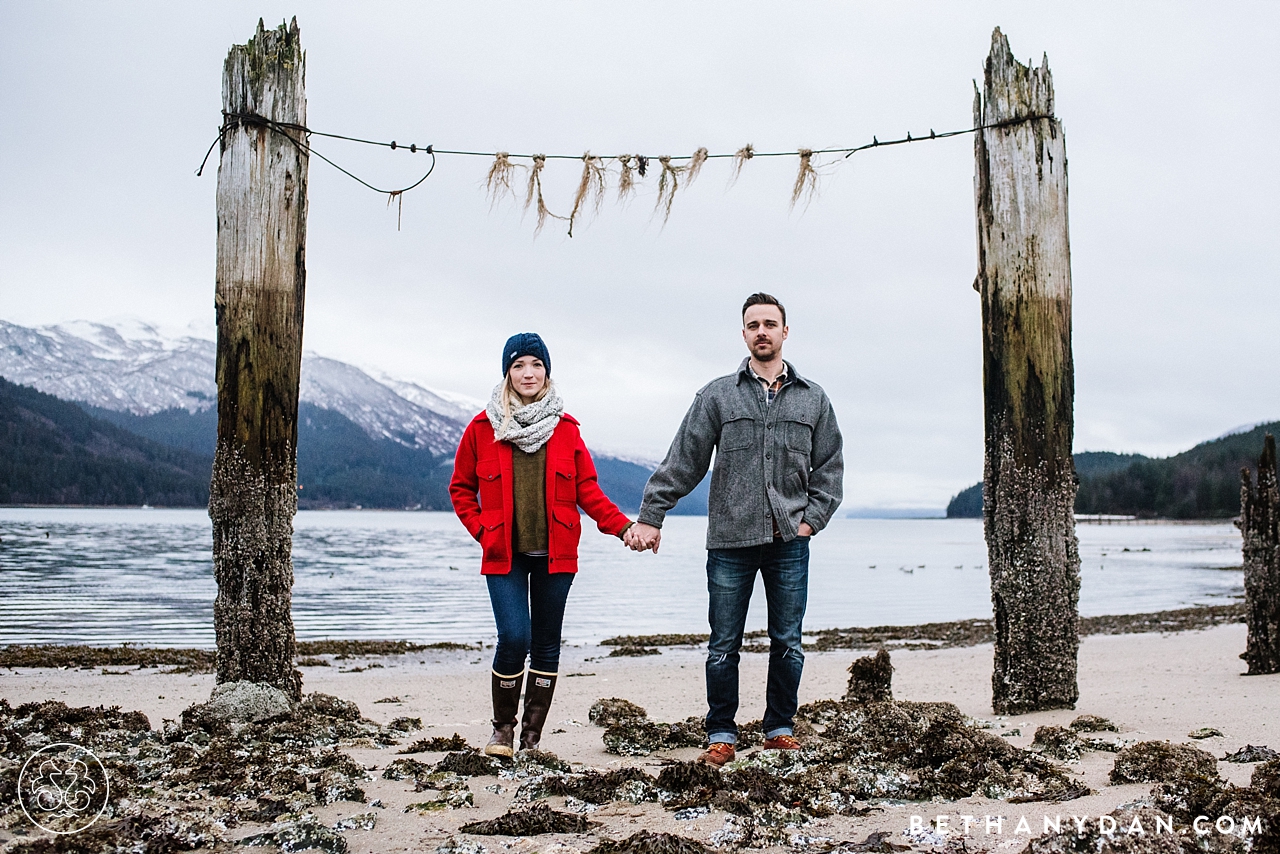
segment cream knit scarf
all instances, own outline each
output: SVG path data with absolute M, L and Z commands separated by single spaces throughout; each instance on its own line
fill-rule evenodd
M 505 378 L 494 390 L 486 409 L 486 413 L 497 439 L 511 442 L 526 453 L 535 453 L 549 440 L 564 410 L 563 403 L 553 385 L 542 399 L 523 406 L 513 406 L 511 417 L 503 430 L 504 419 L 502 401 L 507 384 Z

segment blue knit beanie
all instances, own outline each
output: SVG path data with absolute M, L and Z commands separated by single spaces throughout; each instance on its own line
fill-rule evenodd
M 551 373 L 551 362 L 548 350 L 542 338 L 536 333 L 528 332 L 515 334 L 508 339 L 503 351 L 502 368 L 502 375 L 506 376 L 512 363 L 518 358 L 525 356 L 532 356 L 542 360 L 549 378 Z

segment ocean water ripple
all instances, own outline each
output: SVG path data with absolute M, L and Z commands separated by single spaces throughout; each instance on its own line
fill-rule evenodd
M 0 508 L 0 643 L 75 643 L 213 647 L 212 605 L 216 590 L 212 572 L 210 520 L 202 510 Z M 492 642 L 494 630 L 484 581 L 478 573 L 480 550 L 450 513 L 302 512 L 295 518 L 293 615 L 298 639 L 349 638 Z M 812 541 L 809 606 L 805 622 L 809 628 L 912 624 L 989 616 L 991 608 L 981 520 L 889 520 L 839 519 Z M 1079 526 L 1082 562 L 1082 615 L 1136 613 L 1228 601 L 1243 594 L 1239 532 L 1227 522 L 1222 524 Z M 666 523 L 660 554 L 634 554 L 587 523 L 565 623 L 569 642 L 588 642 L 619 634 L 706 631 L 705 518 L 673 517 Z M 757 583 L 747 629 L 765 626 L 763 591 Z

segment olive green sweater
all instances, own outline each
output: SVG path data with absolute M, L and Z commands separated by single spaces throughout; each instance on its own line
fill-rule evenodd
M 512 447 L 513 487 L 513 508 L 512 512 L 514 552 L 522 554 L 545 554 L 548 549 L 546 494 L 546 473 L 547 447 L 544 443 L 535 453 L 527 453 L 516 447 Z

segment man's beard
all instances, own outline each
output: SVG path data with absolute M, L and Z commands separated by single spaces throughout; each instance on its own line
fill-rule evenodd
M 757 348 L 760 346 L 772 346 L 767 344 L 763 345 L 757 345 L 752 348 L 752 354 L 755 359 L 762 363 L 767 363 L 772 361 L 779 356 L 779 348 L 773 348 L 762 354 Z

